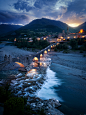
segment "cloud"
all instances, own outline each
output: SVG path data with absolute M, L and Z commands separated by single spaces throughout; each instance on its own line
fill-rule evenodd
M 55 6 L 55 4 L 57 0 L 53 0 L 53 3 L 52 0 L 18 0 L 17 2 L 13 4 L 15 9 L 18 10 L 26 10 L 26 12 L 29 12 L 30 10 L 39 9 L 43 9 L 44 6 L 45 8 L 45 10 L 47 6 L 52 7 L 54 4 Z
M 80 22 L 80 23 L 85 20 L 86 20 L 86 0 L 63 0 L 65 1 L 61 0 L 14 0 L 16 1 L 12 0 L 11 1 L 5 0 L 8 1 L 10 3 L 10 7 L 6 6 L 6 8 L 10 8 L 9 11 L 10 12 L 4 12 L 9 10 L 1 11 L 0 12 L 0 22 L 7 22 L 11 23 L 9 22 L 21 23 L 26 24 L 35 19 L 40 18 L 48 18 L 62 21 L 67 23 L 72 22 L 70 23 L 76 22 L 74 23 Z M 0 6 L 3 6 L 3 5 L 0 4 Z M 7 5 L 7 2 L 6 3 Z M 3 7 L 0 7 L 1 8 Z M 68 19 L 70 20 L 67 20 Z
M 83 15 L 78 18 L 80 19 L 86 19 L 86 15 Z
M 63 15 L 67 12 L 67 8 L 70 2 L 71 4 L 72 0 L 65 0 L 65 2 L 62 1 L 64 0 L 52 0 L 54 1 L 50 0 L 18 0 L 17 2 L 13 4 L 15 9 L 20 12 L 21 11 L 26 12 L 24 13 L 28 13 L 28 15 L 33 17 L 36 18 L 48 17 L 54 19 L 58 20 L 59 19 L 63 18 Z
M 58 9 L 60 9 L 60 12 L 65 13 L 67 12 L 67 7 L 63 6 L 62 6 Z
M 44 7 L 46 11 L 46 9 L 49 10 L 47 8 L 54 10 L 58 10 L 59 8 L 59 11 L 61 7 L 64 8 L 66 8 L 71 1 L 72 0 L 65 0 L 65 2 L 62 1 L 64 0 L 52 0 L 54 1 L 50 0 L 18 0 L 17 2 L 13 4 L 15 9 L 18 10 L 26 10 L 26 12 L 30 12 L 28 11 L 32 10 L 36 9 L 34 10 L 40 9 L 44 9 Z
M 24 10 L 24 8 L 27 12 L 32 9 L 32 7 L 30 3 L 26 1 L 24 1 L 20 0 L 22 1 L 18 0 L 18 2 L 16 3 L 14 3 L 14 8 L 17 10 Z
M 81 0 L 83 1 L 79 0 L 75 0 L 73 3 L 72 1 L 70 5 L 69 3 L 68 10 L 68 12 L 72 12 L 70 11 L 74 12 L 73 11 L 77 13 L 80 13 L 82 10 L 85 14 L 86 10 L 86 0 Z
M 66 22 L 68 24 L 72 24 L 76 23 L 78 25 L 82 23 L 86 20 L 86 0 L 81 0 L 83 1 L 79 0 L 74 0 L 70 3 L 69 4 L 67 8 L 67 10 L 63 16 L 64 17 L 60 20 Z
M 6 12 L 8 11 L 4 12 L 6 11 L 0 11 L 0 23 L 13 23 L 20 24 L 21 23 L 26 24 L 28 20 L 29 21 L 30 20 L 29 16 L 25 14 L 16 13 L 10 12 Z

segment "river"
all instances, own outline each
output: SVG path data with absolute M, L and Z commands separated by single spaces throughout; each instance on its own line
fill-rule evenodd
M 60 109 L 64 114 L 69 115 L 82 115 L 86 114 L 86 80 L 85 80 L 81 78 L 70 74 L 69 70 L 67 69 L 69 68 L 64 68 L 64 66 L 54 63 L 52 63 L 47 69 L 46 73 L 48 78 L 47 77 L 47 81 L 43 85 L 40 91 L 38 91 L 38 96 L 43 99 L 55 98 L 55 99 L 59 100 L 62 105 L 63 106 L 59 107 L 59 111 Z
M 43 99 L 47 99 L 54 98 L 58 100 L 59 100 L 62 105 L 62 106 L 58 108 L 60 110 L 67 115 L 86 115 L 86 80 L 83 79 L 73 74 L 71 74 L 71 70 L 70 67 L 64 66 L 55 62 L 52 62 L 50 66 L 47 68 L 46 73 L 47 79 L 43 85 L 42 86 L 40 90 L 38 91 L 37 96 Z M 9 74 L 7 73 L 13 74 L 17 74 L 17 71 L 15 70 L 16 71 L 12 70 L 14 71 L 6 72 L 7 71 L 0 72 L 0 79 L 5 78 L 7 78 L 7 74 L 9 78 Z M 81 58 L 79 57 L 78 56 L 76 57 L 74 57 L 71 58 L 71 54 L 70 56 L 70 60 L 71 59 L 74 58 L 77 60 L 78 57 L 78 58 L 78 62 L 79 61 L 83 60 L 84 66 L 86 62 L 86 59 L 85 59 L 81 57 Z M 78 69 L 74 69 L 74 67 L 72 72 L 76 73 L 79 72 Z M 67 59 L 68 55 L 67 55 L 65 59 Z M 70 65 L 69 61 L 68 62 Z M 75 54 L 73 55 L 75 56 Z M 63 54 L 62 55 L 63 57 Z M 62 60 L 63 62 L 63 59 Z

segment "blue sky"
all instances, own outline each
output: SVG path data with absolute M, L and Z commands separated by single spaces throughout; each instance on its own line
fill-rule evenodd
M 17 24 L 23 24 L 23 25 L 27 24 L 33 20 L 35 19 L 42 18 L 48 18 L 54 20 L 59 20 L 70 25 L 71 26 L 77 26 L 82 23 L 86 21 L 86 0 L 0 0 L 0 23 L 4 23 Z

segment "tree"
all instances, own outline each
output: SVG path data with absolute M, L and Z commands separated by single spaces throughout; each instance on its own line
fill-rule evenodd
M 72 48 L 74 50 L 78 48 L 78 44 L 76 40 L 72 39 L 70 41 L 70 45 Z
M 4 103 L 4 115 L 24 115 L 24 102 L 23 98 L 16 97 L 12 97 Z

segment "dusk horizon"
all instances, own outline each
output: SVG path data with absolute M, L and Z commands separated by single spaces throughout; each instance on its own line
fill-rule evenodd
M 31 0 L 14 0 L 16 1 L 10 0 L 6 0 L 5 2 L 2 0 L 1 0 L 0 7 L 0 24 L 6 24 L 4 23 L 9 24 L 20 25 L 24 25 L 28 24 L 32 21 L 36 19 L 46 18 L 49 19 L 60 21 L 67 24 L 72 27 L 76 27 L 85 22 L 86 20 L 86 7 L 85 9 L 86 4 L 86 0 L 81 0 L 83 1 L 77 0 L 78 1 L 72 0 L 65 0 L 64 2 L 61 0 L 53 0 L 55 1 L 49 0 L 33 0 L 35 1 Z
M 46 19 L 55 21 L 59 21 L 68 25 L 69 27 L 76 28 L 82 24 L 86 22 L 86 21 L 83 22 L 77 26 L 71 26 L 66 23 L 59 20 L 57 20 L 46 18 L 36 18 L 38 19 L 33 19 L 33 20 L 26 24 L 25 25 L 21 24 L 9 23 L 0 23 L 1 26 L 2 24 L 9 25 L 14 25 L 25 26 L 29 24 L 35 20 L 36 20 L 39 19 L 37 20 L 42 19 Z
M 86 115 L 86 0 L 28 0 L 0 0 L 0 115 Z

